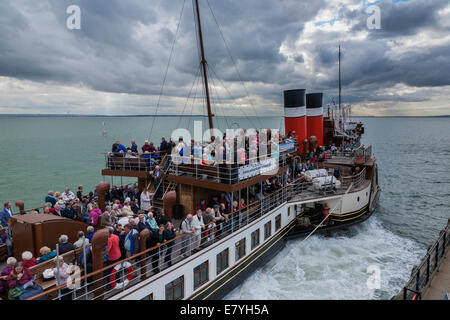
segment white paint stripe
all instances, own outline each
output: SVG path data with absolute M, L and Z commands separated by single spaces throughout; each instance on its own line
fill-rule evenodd
M 302 117 L 306 115 L 306 106 L 300 106 L 302 107 L 288 108 L 284 108 L 285 112 L 285 117 L 290 118 Z
M 323 107 L 319 107 L 321 108 L 307 108 L 306 113 L 306 114 L 308 117 L 321 116 L 323 115 Z

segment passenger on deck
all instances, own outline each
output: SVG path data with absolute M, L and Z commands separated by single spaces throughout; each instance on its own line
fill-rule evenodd
M 111 206 L 106 206 L 105 211 L 100 217 L 100 223 L 101 227 L 106 227 L 113 226 L 115 222 L 116 218 L 114 215 L 113 215 Z
M 201 199 L 199 204 L 197 205 L 196 210 L 200 210 L 205 211 L 207 208 L 206 201 L 205 199 Z
M 22 254 L 22 262 L 24 266 L 24 267 L 29 268 L 37 264 L 36 258 L 34 258 L 32 253 L 29 251 L 24 251 Z
M 77 235 L 78 239 L 73 245 L 74 249 L 76 249 L 84 246 L 82 245 L 84 244 L 89 244 L 89 239 L 84 236 L 84 232 L 82 231 L 78 231 Z
M 167 222 L 170 222 L 169 216 L 168 218 L 165 214 L 164 208 L 163 210 L 162 208 L 158 214 L 155 219 L 158 225 L 164 224 L 162 225 L 167 225 Z
M 65 203 L 73 201 L 75 198 L 75 196 L 73 192 L 67 187 L 66 186 L 65 190 L 62 195 L 61 194 L 62 199 Z
M 150 210 L 148 213 L 148 220 L 147 218 L 146 222 L 149 228 L 152 232 L 156 232 L 158 229 L 159 228 L 155 218 L 154 219 L 153 214 Z
M 33 275 L 29 270 L 29 269 L 24 267 L 22 263 L 23 262 L 17 262 L 17 263 L 10 273 L 7 277 L 7 283 L 9 288 L 8 299 L 12 300 L 18 298 L 18 296 L 13 296 L 11 295 L 13 291 L 16 287 L 22 286 L 33 279 Z
M 74 247 L 72 243 L 68 242 L 68 236 L 63 234 L 59 238 L 59 253 L 60 255 L 70 251 L 74 249 Z
M 54 192 L 50 190 L 49 192 L 48 190 L 48 194 L 45 198 L 45 202 L 48 203 L 48 202 L 52 204 L 51 205 L 53 208 L 55 204 L 56 204 L 57 200 L 54 195 Z
M 147 141 L 146 139 L 144 144 L 141 148 L 143 153 L 147 152 L 145 151 L 150 152 L 151 148 L 149 144 L 148 139 Z
M 119 207 L 119 204 L 115 203 L 114 205 L 113 203 L 111 214 L 112 212 L 112 214 L 115 218 L 116 219 L 117 219 L 122 216 L 122 211 Z
M 73 208 L 72 207 L 71 202 L 67 203 L 65 208 L 66 209 L 62 210 L 62 216 L 69 219 L 73 219 L 76 215 L 76 214 Z
M 4 204 L 4 208 L 0 213 L 0 218 L 2 227 L 5 228 L 8 226 L 8 221 L 12 216 L 13 214 L 11 208 L 11 203 L 9 202 L 5 202 Z
M 97 203 L 94 203 L 93 208 L 90 213 L 89 215 L 89 219 L 90 223 L 94 226 L 98 226 L 97 225 L 99 221 L 99 217 L 101 217 L 102 213 L 100 209 L 99 208 Z
M 148 229 L 150 228 L 148 224 L 146 222 L 144 214 L 139 214 L 138 219 L 139 217 L 139 221 L 136 227 L 139 233 L 143 231 L 144 229 Z
M 139 252 L 140 248 L 139 247 L 139 231 L 134 228 L 133 228 L 132 224 L 126 224 L 124 228 L 125 234 L 124 245 L 126 252 L 127 257 L 129 257 Z
M 163 138 L 162 136 L 160 145 L 159 150 L 161 152 L 166 152 L 168 149 L 168 144 L 164 137 Z
M 166 240 L 169 241 L 173 239 L 177 236 L 178 232 L 174 227 L 172 223 L 173 222 L 167 222 L 165 232 L 164 230 Z M 172 250 L 174 245 L 174 241 L 172 241 L 167 244 L 167 248 L 165 256 L 164 262 L 168 263 L 169 268 L 172 264 L 172 260 L 171 258 Z
M 56 281 L 56 285 L 59 286 L 67 283 L 68 278 L 69 278 L 72 271 L 73 264 L 71 263 L 69 264 L 65 263 L 64 259 L 60 258 L 59 259 L 59 268 L 58 265 L 58 259 L 54 257 L 55 266 L 53 269 L 53 274 L 55 275 Z M 61 300 L 72 300 L 72 291 L 70 288 L 66 287 L 60 290 L 61 298 Z
M 137 144 L 136 144 L 134 139 L 132 139 L 131 142 L 131 146 L 130 150 L 134 153 L 138 153 L 138 148 Z
M 151 204 L 151 196 L 153 196 L 149 193 L 147 188 L 144 188 L 143 192 L 141 193 L 141 197 L 140 201 L 141 209 L 145 211 L 148 211 Z
M 86 230 L 87 231 L 87 235 L 86 237 L 89 241 L 90 244 L 92 242 L 92 238 L 94 235 L 95 234 L 95 230 L 93 226 L 88 226 Z
M 203 214 L 202 210 L 198 210 L 193 218 L 193 227 L 195 230 L 194 234 L 193 241 L 192 249 L 196 249 L 200 246 L 202 230 L 204 230 L 205 226 L 202 215 Z
M 41 248 L 39 252 L 40 252 L 41 256 L 42 257 L 38 258 L 37 263 L 38 264 L 51 259 L 55 257 L 57 252 L 51 251 L 51 249 L 45 246 Z
M 116 148 L 112 151 L 115 153 L 120 153 L 122 151 L 124 153 L 128 152 L 127 151 L 126 147 L 122 144 L 121 145 L 120 140 L 116 140 L 116 144 L 115 142 Z M 117 156 L 118 156 L 118 154 L 114 155 Z
M 203 221 L 205 225 L 206 229 L 205 235 L 206 241 L 209 241 L 214 238 L 216 231 L 215 226 L 216 228 L 213 212 L 214 211 L 210 208 L 206 208 L 205 212 L 203 216 Z M 210 235 L 210 232 L 212 232 L 214 233 Z
M 158 165 L 156 165 L 154 170 L 152 174 L 153 182 L 154 186 L 154 190 L 156 191 L 159 184 L 160 184 L 161 180 L 162 174 Z
M 132 217 L 134 213 L 133 212 L 131 207 L 130 206 L 130 201 L 128 197 L 124 202 L 124 205 L 121 211 L 122 217 Z
M 159 262 L 160 250 L 162 249 L 157 245 L 160 245 L 167 241 L 166 240 L 165 236 L 167 235 L 164 233 L 164 225 L 162 225 L 158 227 L 157 231 L 152 233 L 146 240 L 146 249 L 149 249 L 153 247 L 158 246 L 154 249 L 149 252 L 148 254 L 152 259 L 152 271 L 156 274 L 160 272 L 159 266 Z
M 17 260 L 13 257 L 9 257 L 6 262 L 6 267 L 1 271 L 0 276 L 0 293 L 2 293 L 8 290 L 7 280 L 8 276 L 14 268 L 17 262 Z
M 133 204 L 131 205 L 131 209 L 133 213 L 133 215 L 137 215 L 139 210 L 141 210 L 139 206 L 139 199 L 137 197 L 133 200 Z
M 185 255 L 186 250 L 188 255 L 190 254 L 192 249 L 191 247 L 192 237 L 195 231 L 193 223 L 193 218 L 192 214 L 188 214 L 181 224 L 181 233 L 186 235 L 182 238 L 181 251 L 181 255 Z

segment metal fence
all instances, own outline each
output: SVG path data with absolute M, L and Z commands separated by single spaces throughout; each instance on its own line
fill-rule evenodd
M 450 219 L 449 219 L 446 227 L 440 232 L 438 240 L 433 245 L 429 247 L 426 254 L 419 265 L 414 267 L 409 280 L 403 289 L 402 296 L 402 300 L 420 300 L 424 292 L 428 287 L 441 262 L 443 261 L 446 251 L 450 245 Z

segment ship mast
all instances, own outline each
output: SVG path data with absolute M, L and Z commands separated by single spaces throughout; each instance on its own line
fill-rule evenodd
M 195 0 L 196 13 L 197 17 L 198 32 L 200 45 L 201 57 L 201 61 L 203 72 L 203 76 L 205 89 L 205 93 L 207 106 L 208 117 L 211 136 L 213 135 L 213 123 L 210 100 L 208 81 L 206 67 L 207 69 L 207 62 L 205 58 L 205 54 L 204 49 L 202 32 L 201 25 L 200 16 L 200 12 L 198 2 L 198 0 Z
M 341 113 L 341 48 L 339 44 L 339 113 Z

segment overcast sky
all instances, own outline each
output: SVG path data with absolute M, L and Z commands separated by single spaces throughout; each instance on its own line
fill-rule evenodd
M 450 114 L 450 0 L 345 0 L 341 1 L 323 0 L 200 0 L 205 47 L 209 69 L 214 112 L 219 115 L 236 115 L 236 108 L 241 108 L 249 115 L 283 115 L 282 90 L 304 88 L 309 92 L 324 92 L 324 105 L 337 100 L 338 76 L 338 45 L 342 45 L 343 102 L 352 104 L 354 115 L 437 115 Z M 198 80 L 199 62 L 192 4 L 192 0 L 0 0 L 0 113 L 60 113 L 83 114 L 205 114 L 201 84 Z M 81 30 L 71 30 L 66 27 L 66 8 L 77 4 L 81 10 Z M 381 29 L 369 29 L 366 22 L 371 15 L 365 10 L 375 4 L 380 10 Z M 156 109 L 183 3 L 184 7 L 178 35 L 158 109 Z M 211 12 L 211 6 L 226 41 L 225 45 Z

